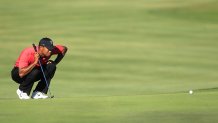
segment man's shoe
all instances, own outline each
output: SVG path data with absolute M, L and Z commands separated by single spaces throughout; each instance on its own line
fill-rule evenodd
M 31 99 L 30 98 L 27 94 L 28 93 L 25 93 L 19 89 L 18 88 L 16 92 L 18 96 L 21 100 Z
M 34 91 L 31 97 L 31 98 L 36 99 L 44 99 L 48 98 L 48 96 L 42 92 L 36 91 L 35 92 Z

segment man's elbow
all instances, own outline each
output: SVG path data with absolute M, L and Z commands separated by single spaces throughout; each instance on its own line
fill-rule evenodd
M 23 78 L 24 76 L 24 74 L 23 73 L 19 73 L 20 78 Z
M 20 78 L 22 78 L 26 75 L 21 71 L 23 70 L 19 70 L 19 74 Z
M 68 49 L 66 46 L 62 46 L 64 47 L 63 54 L 64 55 L 65 55 Z

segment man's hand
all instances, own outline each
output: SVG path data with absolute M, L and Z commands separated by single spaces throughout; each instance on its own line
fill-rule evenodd
M 34 57 L 35 59 L 34 64 L 37 64 L 39 60 L 40 56 L 36 51 Z

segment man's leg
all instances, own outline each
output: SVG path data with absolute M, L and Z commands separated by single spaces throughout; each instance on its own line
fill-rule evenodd
M 11 75 L 12 81 L 13 79 L 16 83 L 21 84 L 24 80 L 25 77 L 21 78 L 20 79 L 19 72 L 19 68 L 18 67 L 14 67 L 11 72 Z
M 35 82 L 39 80 L 40 80 L 40 78 L 41 72 L 39 68 L 34 68 L 30 73 L 26 75 L 23 82 L 21 83 L 20 84 L 19 89 L 24 92 L 28 94 L 26 95 L 30 95 L 30 93 L 34 83 Z
M 43 68 L 48 84 L 49 87 L 50 83 L 50 82 L 54 75 L 56 70 L 56 64 L 52 63 L 51 63 L 44 65 Z M 42 74 L 41 72 L 41 80 L 37 85 L 35 90 L 33 91 L 39 91 L 44 93 L 47 94 L 48 89 L 46 83 Z

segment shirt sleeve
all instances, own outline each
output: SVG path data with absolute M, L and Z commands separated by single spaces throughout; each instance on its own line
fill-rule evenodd
M 26 51 L 25 51 L 21 54 L 19 64 L 19 68 L 23 68 L 28 66 L 29 65 L 28 56 L 29 58 L 29 53 Z
M 64 52 L 64 46 L 60 45 L 56 45 L 52 51 L 52 54 L 60 54 Z

